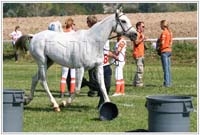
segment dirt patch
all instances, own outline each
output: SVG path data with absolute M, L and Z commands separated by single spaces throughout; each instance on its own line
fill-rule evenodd
M 170 27 L 173 33 L 173 37 L 197 37 L 197 12 L 172 12 L 168 13 L 139 13 L 125 14 L 129 17 L 134 27 L 137 21 L 144 21 L 145 23 L 145 35 L 150 38 L 158 38 L 161 32 L 160 27 L 160 20 L 167 19 L 170 23 Z M 8 35 L 13 31 L 16 25 L 19 25 L 23 34 L 30 34 L 28 33 L 34 34 L 47 29 L 48 24 L 53 21 L 57 21 L 58 19 L 64 26 L 65 19 L 69 17 L 70 16 L 53 16 L 51 17 L 29 17 L 7 18 L 3 18 L 3 40 L 7 40 L 10 39 Z M 86 24 L 86 19 L 87 15 L 76 15 L 71 17 L 74 19 L 77 29 L 88 29 L 87 25 Z M 110 14 L 100 15 L 99 13 L 96 17 L 100 20 L 104 18 Z

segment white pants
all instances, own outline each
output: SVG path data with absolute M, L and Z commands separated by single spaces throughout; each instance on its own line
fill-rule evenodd
M 68 73 L 69 69 L 70 68 L 66 67 L 62 66 L 62 78 L 67 78 Z M 74 69 L 70 69 L 70 72 L 71 78 L 75 78 L 75 69 L 73 68 Z
M 118 64 L 115 68 L 115 80 L 122 80 L 123 78 L 123 68 L 125 64 L 125 62 L 119 62 L 119 66 Z

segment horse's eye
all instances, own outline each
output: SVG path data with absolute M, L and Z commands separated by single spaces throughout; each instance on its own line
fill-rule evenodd
M 125 20 L 121 20 L 122 23 L 126 23 L 126 21 Z

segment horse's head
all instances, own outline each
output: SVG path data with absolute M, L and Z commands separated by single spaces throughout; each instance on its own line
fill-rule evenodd
M 117 33 L 118 34 L 123 35 L 131 39 L 132 40 L 136 40 L 137 36 L 137 32 L 135 28 L 132 25 L 128 17 L 123 13 L 121 9 L 117 9 L 115 15 L 115 20 L 116 22 L 114 26 L 113 27 L 113 31 Z
M 55 21 L 57 22 L 51 22 L 48 26 L 48 30 L 59 32 L 63 32 L 62 25 L 59 21 Z

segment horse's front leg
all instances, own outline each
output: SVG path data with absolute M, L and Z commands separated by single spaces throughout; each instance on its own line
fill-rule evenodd
M 46 68 L 44 66 L 40 66 L 39 68 L 40 76 L 41 83 L 43 87 L 46 91 L 48 95 L 49 99 L 53 105 L 54 110 L 57 112 L 61 111 L 60 110 L 59 106 L 56 101 L 54 97 L 52 95 L 48 87 L 46 79 Z
M 100 88 L 101 91 L 105 102 L 110 102 L 110 100 L 107 93 L 105 86 L 104 77 L 103 69 L 103 65 L 99 65 L 101 66 L 98 66 L 96 72 L 97 80 L 99 84 Z
M 83 67 L 81 68 L 76 69 L 76 85 L 75 89 L 76 93 L 80 93 L 81 85 L 82 85 L 82 81 L 84 74 L 84 68 Z

